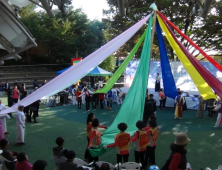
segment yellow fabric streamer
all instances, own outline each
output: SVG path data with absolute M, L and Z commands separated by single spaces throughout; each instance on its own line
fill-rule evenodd
M 157 15 L 161 29 L 165 32 L 167 40 L 168 40 L 171 46 L 176 53 L 176 54 L 189 74 L 193 81 L 199 91 L 200 95 L 205 99 L 216 98 L 215 94 L 214 93 L 210 87 L 205 81 L 195 68 L 191 63 L 189 60 L 177 44 L 174 39 L 171 35 L 161 18 L 158 16 Z

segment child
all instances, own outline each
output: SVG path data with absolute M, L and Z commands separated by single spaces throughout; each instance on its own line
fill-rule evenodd
M 148 144 L 149 140 L 148 136 L 142 129 L 144 128 L 144 124 L 141 120 L 137 121 L 136 126 L 138 129 L 139 130 L 134 133 L 134 137 L 132 138 L 131 139 L 132 142 L 134 142 L 134 148 L 135 162 L 137 163 L 141 162 L 142 166 L 142 169 L 144 169 L 145 163 L 144 164 L 145 158 L 146 148 Z
M 145 162 L 145 166 L 147 166 L 148 161 L 150 165 L 155 165 L 155 155 L 156 143 L 158 135 L 158 128 L 155 120 L 150 120 L 149 123 L 150 129 L 146 131 L 146 135 L 147 134 L 149 138 L 149 142 L 146 148 Z
M 156 119 L 155 115 L 151 115 L 148 120 L 151 121 L 151 120 L 156 121 Z M 150 129 L 150 125 L 148 123 L 148 126 L 143 128 L 142 130 L 146 131 Z
M 116 134 L 115 139 L 115 143 L 105 146 L 104 145 L 104 149 L 114 147 L 118 146 L 117 147 L 117 151 L 116 149 L 117 157 L 117 164 L 122 163 L 122 157 L 124 161 L 124 162 L 128 162 L 129 152 L 130 136 L 130 134 L 124 131 L 127 129 L 127 125 L 124 123 L 120 123 L 119 125 L 118 123 L 118 128 L 120 131 L 120 133 Z
M 78 109 L 81 109 L 82 99 L 83 93 L 81 92 L 79 88 L 77 89 L 79 90 L 75 91 L 76 97 L 77 102 L 78 100 Z
M 59 146 L 53 148 L 53 155 L 56 156 L 60 156 L 65 157 L 64 152 L 65 149 L 63 148 L 64 142 L 65 141 L 62 137 L 58 137 L 56 140 L 56 144 Z

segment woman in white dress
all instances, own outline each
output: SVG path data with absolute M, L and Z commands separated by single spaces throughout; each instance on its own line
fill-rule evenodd
M 22 145 L 26 144 L 25 143 L 24 141 L 25 129 L 25 115 L 23 111 L 24 109 L 24 105 L 19 104 L 18 107 L 17 115 L 16 116 L 16 121 L 17 119 L 16 123 L 17 133 L 16 144 L 17 146 Z

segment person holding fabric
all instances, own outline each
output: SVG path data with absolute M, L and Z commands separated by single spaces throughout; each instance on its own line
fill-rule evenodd
M 134 137 L 132 138 L 131 139 L 132 142 L 134 142 L 134 150 L 135 162 L 137 163 L 141 163 L 142 165 L 142 169 L 146 168 L 145 167 L 145 158 L 146 148 L 148 144 L 149 140 L 148 136 L 145 131 L 141 130 L 145 127 L 143 122 L 139 120 L 138 122 L 137 120 L 136 126 L 138 129 L 139 130 L 134 133 Z
M 8 119 L 10 119 L 10 116 L 7 114 L 3 115 L 1 115 L 0 118 L 0 122 L 1 120 L 3 130 L 2 130 L 4 134 L 9 134 L 7 131 L 6 117 Z M 4 110 L 8 108 L 3 104 L 2 105 L 2 101 L 0 98 L 0 113 L 3 109 Z M 0 135 L 0 138 L 5 138 L 3 136 L 5 135 L 1 136 L 3 135 Z
M 17 132 L 16 145 L 18 146 L 26 144 L 24 143 L 25 129 L 25 116 L 23 111 L 24 109 L 24 105 L 20 104 L 18 105 L 18 109 L 16 117 L 17 122 L 16 124 Z
M 159 73 L 157 73 L 155 85 L 155 92 L 159 92 L 160 90 L 160 78 Z
M 83 94 L 79 88 L 77 89 L 79 90 L 75 91 L 76 99 L 78 102 L 78 109 L 81 109 L 82 99 Z
M 158 128 L 155 120 L 150 120 L 149 123 L 150 129 L 146 131 L 147 136 L 148 134 L 149 140 L 148 144 L 146 148 L 145 161 L 145 166 L 147 166 L 149 162 L 150 165 L 156 165 L 155 159 L 155 155 L 156 143 L 158 135 Z
M 187 161 L 186 156 L 187 150 L 185 149 L 187 145 L 190 141 L 190 140 L 185 133 L 181 133 L 181 132 L 176 135 L 176 140 L 170 146 L 171 151 L 172 151 L 166 163 L 161 169 L 176 170 L 187 170 Z
M 98 93 L 98 98 L 100 103 L 101 109 L 105 108 L 103 106 L 103 102 L 105 98 L 104 93 Z
M 218 113 L 217 119 L 214 127 L 216 128 L 220 126 L 222 123 L 222 115 L 221 117 L 222 111 L 222 103 L 220 98 L 218 98 L 218 105 L 214 107 L 216 108 L 213 109 L 213 111 L 217 111 Z
M 181 97 L 181 91 L 179 91 L 178 94 L 179 95 L 175 97 L 175 119 L 182 119 L 182 112 L 183 112 L 182 108 L 184 103 L 184 99 L 182 95 Z
M 14 90 L 13 88 L 12 93 L 13 102 L 14 104 L 18 102 L 19 94 L 19 89 L 18 91 L 17 86 L 14 86 Z
M 165 97 L 164 90 L 162 89 L 160 89 L 159 95 L 159 99 L 160 103 L 159 108 L 161 111 L 161 106 L 163 106 L 163 104 Z M 162 108 L 165 108 L 165 104 L 164 107 Z
M 198 118 L 199 117 L 199 113 L 201 110 L 201 118 L 203 118 L 204 114 L 205 105 L 205 101 L 201 95 L 198 97 L 199 101 L 198 109 L 196 117 Z
M 89 137 L 90 141 L 89 139 L 88 149 L 95 149 L 99 148 L 99 147 L 101 143 L 101 134 L 98 129 L 99 123 L 99 121 L 96 117 L 92 122 L 91 126 L 92 124 L 92 126 L 90 134 L 90 139 Z M 88 157 L 89 162 L 95 161 L 96 163 L 99 159 L 99 157 L 98 156 L 94 157 L 92 157 L 89 153 L 89 159 Z
M 124 163 L 127 162 L 128 162 L 129 154 L 129 147 L 131 138 L 129 133 L 125 132 L 125 130 L 126 130 L 128 126 L 124 123 L 120 123 L 119 125 L 118 123 L 118 128 L 120 131 L 120 133 L 116 134 L 115 139 L 114 138 L 115 142 L 114 143 L 106 146 L 104 146 L 104 149 L 115 147 L 116 147 L 117 160 L 117 164 L 122 163 L 122 158 Z
M 95 117 L 94 113 L 89 113 L 87 117 L 86 126 L 87 140 L 87 147 L 88 145 L 90 140 L 91 132 L 93 127 L 92 126 L 92 122 L 95 118 Z M 90 154 L 88 150 L 89 149 L 86 149 L 85 154 L 85 161 L 89 162 L 88 161 L 89 157 L 90 159 Z M 104 126 L 99 124 L 98 127 L 106 129 L 109 127 Z
M 74 84 L 72 91 L 72 93 L 73 105 L 77 105 L 76 94 L 75 92 L 77 91 L 76 86 Z
M 111 110 L 112 108 L 112 100 L 113 102 L 112 95 L 112 89 L 110 89 L 107 93 L 108 96 L 107 101 L 107 110 Z
M 156 101 L 157 100 L 153 99 L 153 96 L 155 95 L 151 94 L 148 96 L 150 97 L 145 99 L 145 103 L 143 117 L 143 122 L 146 127 L 148 120 L 151 115 L 154 115 L 157 109 L 156 106 Z
M 86 88 L 84 93 L 86 104 L 86 111 L 89 111 L 90 107 L 90 103 L 91 97 L 90 96 L 91 92 L 87 89 L 89 88 Z

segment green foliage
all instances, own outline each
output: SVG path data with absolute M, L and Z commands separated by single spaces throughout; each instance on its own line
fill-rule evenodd
M 71 6 L 69 9 L 69 13 L 65 18 L 59 13 L 55 15 L 55 18 L 49 18 L 45 12 L 34 12 L 34 6 L 30 6 L 25 8 L 20 11 L 21 20 L 28 29 L 33 35 L 35 37 L 39 47 L 36 47 L 41 51 L 41 55 L 45 57 L 44 63 L 57 63 L 70 62 L 70 58 L 76 57 L 77 52 L 79 57 L 83 58 L 102 46 L 104 44 L 105 40 L 103 33 L 104 25 L 102 22 L 96 20 L 90 21 L 87 17 L 87 15 L 82 12 L 82 9 L 78 9 L 74 10 Z M 28 51 L 27 52 L 25 55 L 27 55 Z
M 195 17 L 192 12 L 193 5 L 186 2 L 188 1 L 180 0 L 155 0 L 157 1 L 149 0 L 144 0 L 134 1 L 129 5 L 130 11 L 126 16 L 120 17 L 118 13 L 118 9 L 115 5 L 113 0 L 107 0 L 111 10 L 104 12 L 112 13 L 112 18 L 106 24 L 110 27 L 107 27 L 106 33 L 111 39 L 115 37 L 124 31 L 147 15 L 152 12 L 149 7 L 154 1 L 158 8 L 158 10 L 171 20 L 179 29 L 186 33 L 190 38 L 206 51 L 211 50 L 221 50 L 222 38 L 221 29 L 222 31 L 222 3 L 217 3 L 214 8 L 216 13 L 209 13 L 205 20 L 205 25 L 200 28 L 194 27 Z M 144 31 L 146 26 L 144 26 L 123 46 L 116 52 L 116 57 L 126 57 L 129 51 L 130 51 L 141 36 Z M 167 41 L 165 41 L 167 48 L 168 52 L 173 59 L 174 54 L 172 49 Z M 189 49 L 192 47 L 184 41 L 178 34 L 176 34 L 185 46 Z M 140 57 L 142 46 L 136 54 L 135 57 L 138 58 Z M 154 43 L 155 45 L 159 45 L 155 34 Z M 159 58 L 158 52 L 157 54 L 151 57 Z M 192 53 L 196 52 L 194 50 Z M 156 48 L 155 46 L 152 48 Z
M 103 62 L 98 66 L 105 70 L 110 72 L 114 72 L 113 71 L 115 67 L 114 62 L 114 57 L 115 56 L 111 55 L 103 61 Z M 110 78 L 107 76 L 105 76 L 105 79 L 107 80 Z

